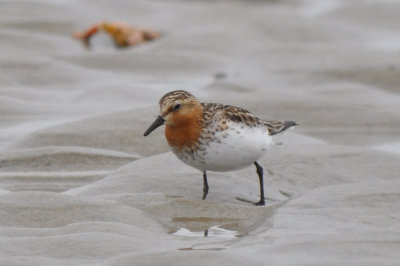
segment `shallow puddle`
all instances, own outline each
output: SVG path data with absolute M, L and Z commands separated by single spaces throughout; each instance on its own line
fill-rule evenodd
M 220 238 L 227 239 L 232 239 L 236 238 L 239 234 L 239 232 L 222 228 L 218 226 L 213 226 L 203 231 L 191 231 L 185 228 L 181 228 L 174 233 L 172 234 L 176 236 L 191 237 L 200 237 L 217 238 L 222 239 Z

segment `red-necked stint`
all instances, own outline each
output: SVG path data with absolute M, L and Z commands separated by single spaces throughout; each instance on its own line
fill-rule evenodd
M 273 142 L 274 136 L 296 125 L 293 121 L 280 122 L 278 121 L 262 120 L 244 109 L 228 105 L 212 103 L 202 103 L 190 93 L 182 90 L 176 90 L 166 94 L 159 100 L 160 114 L 144 134 L 145 137 L 161 125 L 165 124 L 165 136 L 174 154 L 183 162 L 203 172 L 203 201 L 206 197 L 209 189 L 206 172 L 211 171 L 219 172 L 237 170 L 254 164 L 259 178 L 260 190 L 260 199 L 255 205 L 265 205 L 263 182 L 263 169 L 257 162 L 266 152 L 268 148 Z

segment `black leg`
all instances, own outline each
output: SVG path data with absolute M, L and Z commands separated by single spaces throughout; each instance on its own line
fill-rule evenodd
M 265 205 L 264 191 L 263 178 L 263 168 L 256 162 L 254 162 L 255 167 L 256 166 L 258 177 L 259 175 L 260 191 L 260 201 L 254 204 L 257 205 Z
M 205 200 L 208 193 L 209 187 L 208 185 L 206 172 L 205 170 L 203 173 L 203 195 L 202 199 Z

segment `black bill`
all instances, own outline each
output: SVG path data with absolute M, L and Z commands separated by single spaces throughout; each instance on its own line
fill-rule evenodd
M 165 120 L 165 119 L 160 116 L 157 117 L 157 118 L 150 126 L 146 131 L 144 134 L 144 136 L 148 136 L 151 132 L 160 126 L 164 124 Z

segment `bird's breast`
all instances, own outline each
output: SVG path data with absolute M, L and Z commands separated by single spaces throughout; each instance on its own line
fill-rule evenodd
M 201 126 L 195 121 L 193 122 L 184 124 L 177 126 L 172 126 L 166 125 L 165 131 L 165 135 L 169 145 L 175 149 L 179 150 L 188 147 L 197 147 L 199 140 L 201 132 Z

